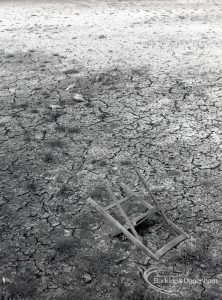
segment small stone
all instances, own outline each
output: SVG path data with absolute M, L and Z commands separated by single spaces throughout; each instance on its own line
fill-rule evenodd
M 72 69 L 67 69 L 63 71 L 63 74 L 67 75 L 72 74 L 78 74 L 80 72 L 79 69 L 75 68 L 70 68 Z
M 15 93 L 16 89 L 14 88 L 9 88 L 9 92 L 13 94 Z
M 88 166 L 88 170 L 93 170 L 94 168 L 93 164 L 89 164 Z
M 86 273 L 87 274 L 84 274 L 82 278 L 83 278 L 84 283 L 88 284 L 89 283 L 92 281 L 92 278 L 90 274 Z
M 107 37 L 105 35 L 101 35 L 100 34 L 99 39 L 105 39 Z
M 42 140 L 44 137 L 45 136 L 41 133 L 35 135 L 35 139 L 40 140 Z
M 52 111 L 56 111 L 57 109 L 61 109 L 63 108 L 59 105 L 49 105 L 49 108 L 53 109 L 52 110 Z
M 2 279 L 2 283 L 4 284 L 11 283 L 11 280 L 8 278 L 3 276 Z
M 71 236 L 72 232 L 72 230 L 66 229 L 64 231 L 64 236 L 67 237 Z
M 150 189 L 154 192 L 160 192 L 164 190 L 165 190 L 165 186 L 154 186 Z
M 45 99 L 50 97 L 50 93 L 46 91 L 44 91 L 41 93 L 44 98 Z
M 84 102 L 85 100 L 83 96 L 83 95 L 76 93 L 73 94 L 73 99 L 77 102 Z
M 222 280 L 222 273 L 220 273 L 215 276 L 215 277 L 220 280 Z
M 220 167 L 221 163 L 222 162 L 217 162 L 209 166 L 210 169 L 215 169 Z
M 3 116 L 5 117 L 0 117 L 0 125 L 4 125 L 6 123 L 10 122 L 11 118 L 8 116 Z
M 7 85 L 3 85 L 1 88 L 2 90 L 5 89 L 9 89 L 9 86 Z
M 11 58 L 15 56 L 14 54 L 10 53 L 6 55 L 6 58 Z
M 41 215 L 42 220 L 43 219 L 47 219 L 49 216 L 49 214 L 47 213 L 45 213 Z

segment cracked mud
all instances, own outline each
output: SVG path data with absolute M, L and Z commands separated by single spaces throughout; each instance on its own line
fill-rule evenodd
M 0 269 L 0 296 L 5 299 L 162 299 L 160 294 L 156 294 L 142 279 L 141 274 L 153 262 L 121 235 L 111 240 L 109 233 L 114 229 L 89 205 L 87 199 L 91 197 L 102 205 L 110 203 L 104 188 L 104 179 L 110 180 L 117 195 L 121 195 L 116 183 L 123 181 L 144 197 L 145 192 L 128 163 L 132 160 L 145 176 L 168 217 L 186 231 L 192 238 L 167 254 L 158 265 L 186 269 L 189 277 L 216 278 L 218 283 L 214 285 L 203 284 L 181 287 L 182 295 L 179 299 L 221 299 L 222 264 L 221 199 L 221 86 L 222 40 L 221 29 L 222 5 L 219 0 L 209 4 L 205 1 L 138 1 L 61 3 L 57 2 L 39 3 L 0 2 L 0 63 L 1 67 L 0 98 L 1 165 L 0 232 L 1 236 Z M 154 252 L 167 242 L 170 236 L 155 217 L 151 221 L 137 228 L 144 241 Z

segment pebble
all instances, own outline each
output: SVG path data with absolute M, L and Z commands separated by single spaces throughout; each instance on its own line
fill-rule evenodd
M 220 273 L 215 276 L 215 277 L 220 280 L 222 280 L 222 273 Z
M 49 108 L 53 109 L 52 110 L 52 111 L 56 111 L 57 109 L 61 109 L 63 108 L 59 105 L 49 105 Z
M 0 88 L 3 89 L 9 89 L 9 86 L 8 85 L 4 85 Z
M 75 68 L 70 68 L 72 69 L 67 69 L 63 71 L 63 74 L 67 75 L 72 74 L 78 74 L 80 71 L 79 70 Z
M 92 281 L 92 278 L 90 274 L 86 273 L 87 274 L 84 274 L 82 278 L 83 278 L 84 283 L 88 284 L 89 283 Z
M 99 39 L 105 39 L 107 37 L 105 35 L 101 35 L 100 34 Z
M 111 169 L 114 171 L 118 171 L 118 167 L 116 166 Z
M 73 94 L 73 99 L 77 102 L 84 102 L 85 100 L 83 96 L 83 95 L 76 93 Z
M 12 119 L 10 117 L 6 116 L 2 117 L 0 117 L 0 124 L 2 124 L 2 125 L 10 121 Z

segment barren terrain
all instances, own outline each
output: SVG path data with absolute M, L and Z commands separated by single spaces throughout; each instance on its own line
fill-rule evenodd
M 1 169 L 0 228 L 0 299 L 15 299 L 134 300 L 167 299 L 166 295 L 155 292 L 143 281 L 142 274 L 150 265 L 173 267 L 187 271 L 187 276 L 216 279 L 216 285 L 202 283 L 192 286 L 186 285 L 181 288 L 179 299 L 222 299 L 222 289 L 221 172 L 222 23 L 222 1 L 156 0 L 141 1 L 5 2 L 0 2 L 0 137 L 1 141 L 0 164 Z M 144 196 L 145 192 L 130 165 L 130 161 L 137 165 L 149 183 L 167 216 L 187 232 L 191 238 L 170 252 L 157 263 L 153 261 L 123 236 L 111 239 L 109 235 L 112 228 L 88 203 L 89 196 L 102 205 L 110 203 L 104 185 L 104 179 L 110 180 L 117 195 L 121 197 L 118 182 L 123 181 Z M 169 234 L 155 218 L 138 229 L 145 242 L 154 252 L 170 238 Z

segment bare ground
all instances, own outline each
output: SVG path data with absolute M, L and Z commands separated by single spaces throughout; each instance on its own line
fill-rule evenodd
M 156 265 L 186 270 L 189 276 L 216 279 L 218 284 L 212 285 L 202 283 L 194 286 L 183 285 L 181 299 L 221 299 L 221 258 L 222 246 L 221 220 L 221 121 L 222 5 L 220 1 L 163 1 L 78 2 L 0 3 L 0 50 L 1 80 L 0 84 L 1 178 L 1 213 L 0 294 L 3 299 L 109 299 L 167 299 L 164 295 L 155 293 L 141 278 L 141 273 L 153 262 L 126 239 L 122 237 L 111 239 L 108 233 L 111 228 L 88 204 L 87 199 L 91 197 L 101 204 L 109 203 L 104 187 L 104 178 L 117 183 L 121 180 L 128 183 L 135 191 L 145 192 L 128 163 L 131 159 L 144 173 L 168 216 L 190 234 L 191 239 L 169 253 Z M 138 229 L 144 240 L 155 252 L 169 237 L 154 217 L 154 221 Z

